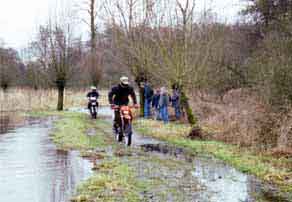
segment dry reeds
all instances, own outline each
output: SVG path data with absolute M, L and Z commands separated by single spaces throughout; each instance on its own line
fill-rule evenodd
M 290 137 L 292 133 L 292 115 L 283 119 L 283 116 L 274 112 L 258 98 L 258 96 L 251 91 L 246 89 L 238 89 L 227 92 L 221 99 L 207 94 L 205 95 L 194 93 L 192 101 L 192 106 L 200 121 L 200 125 L 212 131 L 212 137 L 213 139 L 242 146 L 254 147 L 261 150 L 267 150 L 284 145 L 290 147 L 292 146 L 292 138 Z
M 56 109 L 57 103 L 57 90 L 53 89 L 40 90 L 36 90 L 28 88 L 14 88 L 4 92 L 0 90 L 0 104 L 1 106 L 0 111 L 4 112 L 7 111 L 21 111 L 42 110 L 51 110 Z M 66 109 L 74 107 L 87 107 L 87 101 L 86 94 L 87 94 L 86 90 L 77 90 L 69 89 L 65 91 L 65 97 L 64 104 Z M 101 95 L 99 101 L 101 105 L 107 105 L 107 92 L 103 89 L 100 93 Z

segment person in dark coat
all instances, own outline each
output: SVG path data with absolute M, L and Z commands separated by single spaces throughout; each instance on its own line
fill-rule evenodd
M 144 87 L 144 117 L 146 118 L 150 118 L 151 114 L 151 105 L 152 99 L 154 92 L 153 94 L 153 89 L 149 86 L 148 82 L 145 82 Z
M 178 88 L 173 88 L 173 93 L 171 97 L 172 108 L 173 107 L 175 111 L 175 116 L 177 120 L 180 120 L 181 116 L 181 112 L 180 97 L 181 97 Z
M 120 78 L 120 84 L 117 85 L 112 88 L 108 95 L 108 99 L 111 106 L 113 109 L 115 106 L 119 106 L 119 107 L 123 106 L 127 106 L 129 103 L 129 97 L 131 97 L 136 108 L 137 106 L 138 108 L 136 95 L 133 87 L 129 85 L 129 81 L 128 77 L 124 77 L 124 76 Z M 117 127 L 121 120 L 120 119 L 120 114 L 119 109 L 116 109 L 114 115 L 114 120 L 113 127 L 115 132 L 117 132 Z

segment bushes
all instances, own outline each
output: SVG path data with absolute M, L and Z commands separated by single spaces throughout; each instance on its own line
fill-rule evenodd
M 292 61 L 291 57 L 292 45 L 292 39 L 286 38 L 281 38 L 276 34 L 271 33 L 263 42 L 261 46 L 255 53 L 251 59 L 249 63 L 248 70 L 249 68 L 248 75 L 249 81 L 258 91 L 263 99 L 268 103 L 274 106 L 279 107 L 284 106 L 282 105 L 292 104 Z
M 191 102 L 193 108 L 199 119 L 199 124 L 206 130 L 212 134 L 212 139 L 223 141 L 241 146 L 256 147 L 257 149 L 264 150 L 272 148 L 276 146 L 280 135 L 277 131 L 280 121 L 280 116 L 272 112 L 269 106 L 264 104 L 256 92 L 249 89 L 238 89 L 229 91 L 222 96 L 222 102 L 218 102 L 218 98 L 209 96 L 208 100 L 200 98 L 200 96 L 194 96 Z

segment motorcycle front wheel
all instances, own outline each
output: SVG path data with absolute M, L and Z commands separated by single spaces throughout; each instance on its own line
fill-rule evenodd
M 120 127 L 117 129 L 116 138 L 116 139 L 118 142 L 122 142 L 123 140 L 124 133 L 122 129 Z
M 90 111 L 92 118 L 93 119 L 97 119 L 97 111 L 96 107 L 92 106 Z
M 129 122 L 125 124 L 125 143 L 127 146 L 131 146 L 132 142 L 132 126 L 130 120 Z

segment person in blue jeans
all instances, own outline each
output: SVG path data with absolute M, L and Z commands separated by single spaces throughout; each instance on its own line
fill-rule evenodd
M 152 101 L 152 107 L 154 108 L 155 112 L 155 119 L 157 120 L 161 120 L 159 108 L 160 92 L 160 88 L 159 90 L 158 88 L 153 96 Z
M 150 118 L 151 114 L 151 105 L 153 94 L 153 90 L 149 85 L 147 82 L 145 82 L 144 87 L 144 117 L 146 118 Z
M 179 88 L 173 88 L 173 94 L 171 98 L 172 107 L 174 108 L 175 112 L 175 114 L 176 120 L 180 120 L 181 116 L 181 112 L 180 99 L 180 93 L 178 89 Z
M 169 97 L 165 87 L 162 87 L 161 90 L 159 102 L 160 115 L 162 119 L 165 122 L 163 123 L 168 123 L 169 121 L 168 107 L 169 105 Z

